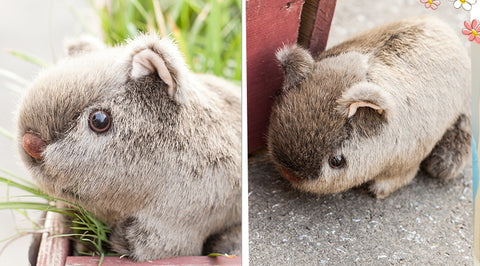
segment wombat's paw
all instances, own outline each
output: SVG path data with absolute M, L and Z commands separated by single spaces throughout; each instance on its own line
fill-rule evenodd
M 213 235 L 208 238 L 204 245 L 202 254 L 206 255 L 213 253 L 217 253 L 233 255 L 241 255 L 241 225 L 235 225 L 226 230 L 219 233 Z
M 415 176 L 418 170 L 418 167 L 410 169 L 408 172 L 399 173 L 392 177 L 378 176 L 380 177 L 375 178 L 374 182 L 370 185 L 370 189 L 375 196 L 380 199 L 386 198 L 388 196 L 393 192 L 402 187 L 410 183 Z
M 174 224 L 169 224 L 158 220 L 151 216 L 144 217 L 130 217 L 115 226 L 110 239 L 112 249 L 120 255 L 126 255 L 131 259 L 138 262 L 171 258 L 181 256 L 197 256 L 201 255 L 202 247 L 204 236 L 198 233 L 198 228 L 186 227 L 175 228 L 178 223 Z
M 155 233 L 150 231 L 141 224 L 139 222 L 137 218 L 133 217 L 129 217 L 114 227 L 110 240 L 111 248 L 121 256 L 127 256 L 134 261 L 141 262 L 158 259 L 162 259 L 175 256 L 175 254 L 168 254 L 162 250 L 163 246 L 157 242 L 162 240 L 156 238 Z M 158 239 L 155 242 L 154 239 Z
M 429 155 L 421 164 L 421 168 L 426 172 L 432 176 L 447 180 L 459 176 L 464 167 L 471 157 L 471 137 L 470 124 L 468 119 L 465 115 L 461 115 L 457 120 L 455 124 L 447 130 L 440 141 L 436 145 Z
M 397 189 L 397 187 L 393 185 L 388 182 L 375 182 L 370 185 L 370 190 L 376 198 L 381 199 L 385 198 L 391 194 L 391 193 Z
M 133 243 L 131 243 L 127 237 L 128 233 L 130 227 L 136 223 L 136 219 L 132 217 L 129 217 L 113 228 L 113 232 L 109 240 L 112 250 L 119 254 L 121 256 L 125 255 L 129 257 L 133 256 Z
M 423 170 L 433 177 L 437 177 L 446 180 L 459 176 L 461 171 L 460 166 L 457 161 L 453 158 L 455 154 L 449 153 L 445 153 L 443 154 L 437 154 L 429 156 L 426 160 L 423 161 L 421 166 Z

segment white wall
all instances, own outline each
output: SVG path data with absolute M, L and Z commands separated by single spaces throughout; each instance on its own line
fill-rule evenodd
M 81 32 L 82 28 L 69 9 L 67 4 L 74 5 L 80 13 L 86 12 L 88 1 L 78 0 L 74 1 L 68 0 L 0 0 L 0 69 L 12 71 L 28 80 L 33 79 L 40 68 L 6 53 L 6 50 L 16 50 L 32 54 L 51 62 L 63 54 L 62 43 L 65 37 L 74 36 Z M 14 112 L 18 106 L 19 96 L 6 89 L 13 83 L 0 75 L 0 126 L 13 133 L 15 131 Z M 15 143 L 0 135 L 0 168 L 5 168 L 21 176 L 30 178 L 18 157 Z M 8 245 L 0 256 L 0 265 L 28 265 L 27 252 L 31 240 L 31 236 L 25 236 Z M 0 210 L 0 241 L 15 234 L 15 230 L 21 231 L 31 228 L 30 223 L 22 216 L 7 210 Z M 0 184 L 0 201 L 4 201 L 7 191 L 5 186 Z M 10 190 L 10 196 L 19 193 L 18 191 Z M 5 242 L 0 242 L 0 249 L 5 246 Z M 31 217 L 38 217 L 38 213 L 34 213 Z M 0 176 L 6 176 L 1 172 Z

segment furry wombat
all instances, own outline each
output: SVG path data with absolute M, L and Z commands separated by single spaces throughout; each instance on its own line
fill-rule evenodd
M 285 47 L 277 53 L 285 77 L 283 87 L 272 109 L 268 134 L 269 153 L 284 175 L 298 189 L 321 194 L 340 192 L 368 182 L 371 190 L 377 197 L 382 198 L 410 182 L 420 168 L 431 175 L 445 180 L 459 175 L 470 159 L 471 141 L 470 114 L 470 61 L 464 45 L 449 27 L 437 19 L 428 16 L 405 19 L 379 26 L 359 34 L 344 42 L 322 53 L 315 59 L 305 50 L 297 46 Z
M 113 250 L 138 261 L 143 261 L 177 256 L 198 255 L 213 252 L 240 254 L 241 235 L 241 112 L 239 88 L 219 78 L 209 75 L 194 74 L 188 70 L 178 49 L 172 41 L 153 35 L 143 35 L 122 46 L 107 48 L 86 39 L 70 44 L 68 48 L 69 57 L 41 73 L 24 97 L 19 113 L 18 129 L 19 147 L 23 160 L 42 189 L 52 196 L 78 203 L 110 224 L 113 230 L 110 240 Z

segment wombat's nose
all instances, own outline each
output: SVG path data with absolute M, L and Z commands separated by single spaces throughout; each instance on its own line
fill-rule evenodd
M 31 133 L 26 133 L 23 137 L 23 147 L 26 152 L 32 157 L 39 160 L 43 158 L 42 153 L 43 152 L 46 145 L 46 142 L 41 139 L 37 134 Z
M 289 181 L 294 182 L 300 182 L 302 179 L 293 173 L 289 170 L 283 167 L 281 167 L 281 171 L 282 173 Z

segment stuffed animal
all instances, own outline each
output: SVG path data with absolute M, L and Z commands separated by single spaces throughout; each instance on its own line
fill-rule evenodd
M 153 35 L 143 35 L 124 45 L 108 49 L 99 42 L 84 38 L 69 44 L 67 48 L 69 57 L 40 73 L 23 98 L 18 119 L 18 145 L 23 160 L 42 190 L 52 196 L 74 202 L 97 215 L 114 228 L 109 240 L 114 251 L 138 261 L 143 261 L 179 256 L 189 256 L 215 252 L 240 255 L 241 235 L 241 121 L 240 88 L 212 75 L 194 74 L 188 69 L 178 48 L 171 40 Z
M 434 17 L 425 16 L 405 19 L 379 26 L 358 34 L 346 41 L 322 53 L 315 58 L 306 50 L 295 45 L 283 48 L 276 54 L 284 73 L 284 85 L 272 109 L 268 134 L 268 147 L 270 155 L 285 177 L 298 189 L 320 194 L 340 192 L 365 183 L 378 198 L 383 198 L 409 183 L 420 169 L 433 176 L 444 180 L 459 176 L 471 157 L 470 94 L 470 61 L 465 46 L 448 26 Z

